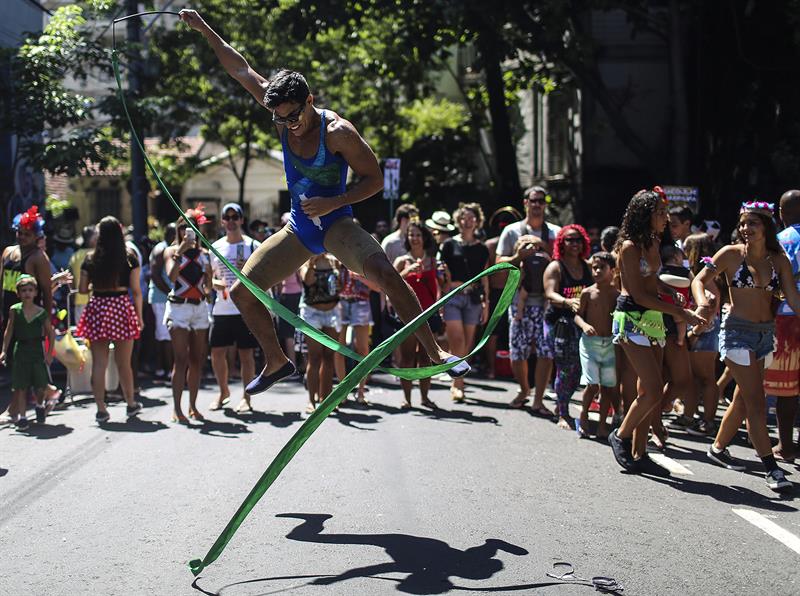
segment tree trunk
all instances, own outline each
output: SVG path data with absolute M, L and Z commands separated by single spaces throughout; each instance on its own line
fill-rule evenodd
M 148 230 L 147 223 L 148 208 L 147 199 L 149 187 L 145 172 L 145 165 L 143 153 L 132 135 L 130 147 L 131 179 L 132 222 L 134 229 L 134 237 L 136 241 L 147 235 Z M 139 49 L 141 24 L 139 17 L 127 20 L 127 40 L 132 43 L 129 55 L 128 86 L 130 95 L 134 100 L 138 99 L 139 91 L 139 75 L 141 71 L 141 55 Z M 128 0 L 128 14 L 136 14 L 138 10 L 138 0 Z M 143 144 L 144 139 L 141 129 L 135 132 Z
M 238 204 L 244 208 L 244 198 L 246 182 L 246 178 L 251 158 L 251 153 L 252 135 L 253 129 L 252 120 L 248 120 L 245 135 L 244 152 L 241 176 L 239 179 L 239 189 Z
M 687 184 L 688 137 L 689 133 L 685 66 L 683 46 L 687 42 L 682 30 L 680 14 L 681 8 L 679 0 L 671 0 L 669 9 L 670 19 L 670 33 L 669 37 L 670 59 L 670 71 L 672 86 L 672 160 L 673 182 L 677 184 Z
M 499 183 L 497 197 L 502 202 L 515 202 L 519 200 L 522 194 L 517 165 L 516 149 L 512 139 L 510 122 L 505 101 L 505 89 L 500 62 L 501 57 L 498 51 L 495 33 L 488 28 L 482 28 L 477 36 L 477 46 L 481 56 L 486 77 L 486 84 L 489 100 L 489 108 L 492 126 L 492 135 L 494 143 L 495 169 Z

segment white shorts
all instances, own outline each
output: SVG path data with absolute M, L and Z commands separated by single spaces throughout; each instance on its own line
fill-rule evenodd
M 208 304 L 204 301 L 198 304 L 167 302 L 164 314 L 164 323 L 170 331 L 174 328 L 192 330 L 204 330 L 209 328 L 210 324 L 210 320 Z
M 155 321 L 155 341 L 170 341 L 170 337 L 169 332 L 164 321 L 164 316 L 167 303 L 151 303 L 151 308 L 153 312 Z

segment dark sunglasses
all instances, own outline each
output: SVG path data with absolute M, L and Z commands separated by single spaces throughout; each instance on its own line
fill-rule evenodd
M 222 218 L 223 221 L 237 221 L 240 219 L 240 215 L 237 213 L 235 213 L 231 215 L 224 215 Z
M 273 123 L 279 125 L 293 124 L 299 121 L 304 110 L 306 106 L 305 100 L 297 109 L 282 117 L 277 114 L 277 112 L 273 111 Z
M 583 238 L 579 237 L 569 237 L 564 239 L 565 244 L 566 243 L 574 244 L 581 243 L 581 245 L 584 241 Z
M 532 198 L 531 198 L 527 200 L 529 201 L 528 202 L 532 204 L 546 204 L 546 199 Z

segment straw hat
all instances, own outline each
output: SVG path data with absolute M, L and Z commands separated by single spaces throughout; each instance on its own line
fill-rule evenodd
M 425 224 L 429 229 L 449 233 L 453 232 L 457 229 L 453 224 L 451 215 L 445 211 L 435 211 L 430 218 L 425 221 Z

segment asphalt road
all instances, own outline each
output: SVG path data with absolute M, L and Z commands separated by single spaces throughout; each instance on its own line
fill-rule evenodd
M 578 577 L 612 576 L 624 587 L 624 594 L 800 594 L 800 518 L 797 500 L 768 491 L 753 451 L 739 443 L 731 451 L 751 464 L 745 474 L 723 470 L 705 461 L 706 442 L 673 431 L 666 464 L 679 471 L 666 478 L 623 475 L 605 443 L 578 439 L 575 432 L 559 430 L 552 422 L 504 407 L 513 394 L 510 382 L 469 380 L 466 404 L 452 405 L 445 385 L 437 384 L 431 396 L 443 408 L 434 415 L 420 409 L 402 412 L 399 386 L 389 377 L 376 377 L 369 410 L 351 407 L 325 421 L 253 511 L 220 558 L 194 581 L 186 561 L 203 556 L 268 463 L 302 422 L 305 396 L 300 384 L 283 384 L 254 400 L 257 413 L 239 416 L 231 410 L 209 413 L 209 423 L 188 428 L 169 423 L 169 387 L 159 386 L 144 390 L 145 410 L 138 421 L 124 422 L 124 404 L 111 406 L 112 422 L 102 429 L 93 424 L 94 407 L 85 399 L 50 416 L 45 427 L 33 426 L 26 432 L 0 428 L 0 594 L 164 594 L 340 594 L 349 595 L 479 593 L 516 594 L 592 594 L 594 587 L 564 583 L 546 575 L 557 561 L 571 561 Z M 213 395 L 210 385 L 199 398 L 205 410 Z

